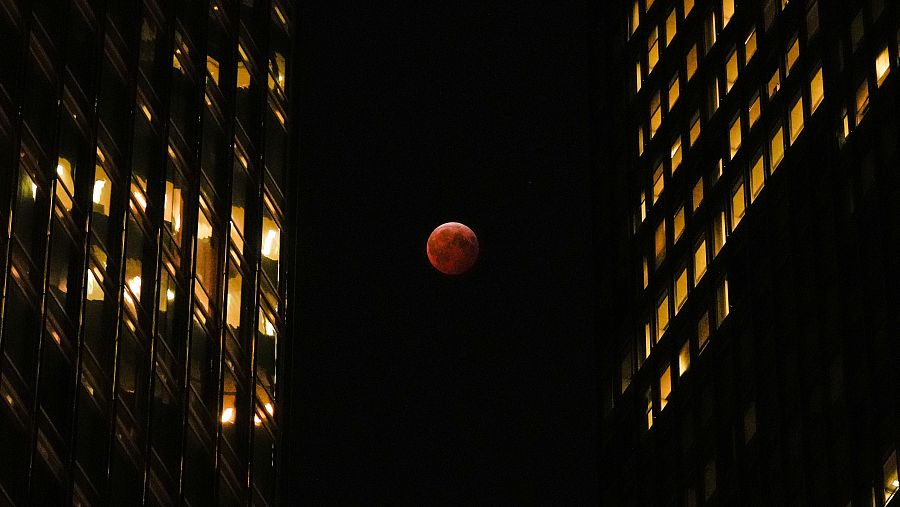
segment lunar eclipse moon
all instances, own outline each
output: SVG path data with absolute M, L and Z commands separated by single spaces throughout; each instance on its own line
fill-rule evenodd
M 429 236 L 426 247 L 427 256 L 432 265 L 440 272 L 449 275 L 460 275 L 470 270 L 478 258 L 479 250 L 479 244 L 476 235 L 470 228 L 463 224 L 455 222 L 450 222 L 438 226 Z

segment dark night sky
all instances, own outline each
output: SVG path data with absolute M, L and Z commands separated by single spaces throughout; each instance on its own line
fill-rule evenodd
M 300 21 L 300 157 L 301 185 L 298 305 L 299 335 L 294 340 L 295 367 L 288 478 L 295 500 L 316 504 L 509 503 L 521 502 L 596 503 L 597 352 L 592 311 L 595 276 L 592 267 L 590 77 L 588 71 L 588 9 L 586 2 L 562 1 L 541 7 L 490 2 L 425 2 L 403 7 L 376 2 L 304 1 Z M 429 266 L 423 247 L 432 228 L 448 220 L 466 223 L 478 234 L 483 254 L 470 274 L 448 279 Z

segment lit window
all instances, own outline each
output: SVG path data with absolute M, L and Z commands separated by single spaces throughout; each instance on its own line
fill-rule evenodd
M 716 324 L 718 328 L 724 320 L 730 314 L 730 305 L 728 283 L 727 279 L 723 279 L 717 290 L 716 300 L 717 304 L 716 319 Z
M 638 126 L 638 154 L 639 156 L 643 154 L 644 148 L 644 139 L 643 126 L 641 125 L 642 126 Z
M 811 109 L 810 114 L 814 114 L 824 98 L 823 77 L 823 69 L 820 67 L 813 76 L 810 82 Z
M 730 92 L 738 78 L 739 71 L 738 62 L 738 52 L 733 50 L 726 64 L 726 93 Z
M 752 203 L 754 201 L 761 191 L 764 185 L 764 181 L 765 177 L 763 160 L 761 155 L 758 154 L 751 168 L 750 175 L 750 198 Z
M 727 241 L 727 232 L 725 220 L 725 211 L 716 212 L 713 222 L 713 257 L 715 258 Z
M 698 63 L 697 45 L 695 43 L 688 52 L 686 59 L 686 76 L 688 81 L 690 81 L 697 71 Z
M 694 251 L 694 273 L 693 282 L 694 286 L 697 286 L 707 270 L 707 251 L 705 239 L 701 239 Z
M 630 33 L 634 34 L 638 27 L 640 22 L 640 9 L 639 0 L 634 0 L 630 21 Z
M 684 17 L 686 18 L 691 11 L 692 11 L 694 4 L 694 0 L 684 0 Z
M 633 367 L 632 354 L 631 350 L 628 350 L 621 364 L 621 392 L 624 393 L 630 384 L 633 376 Z
M 641 62 L 637 61 L 635 66 L 636 72 L 636 92 L 640 91 L 642 84 L 642 73 Z
M 888 49 L 885 46 L 876 59 L 875 65 L 876 73 L 876 81 L 878 86 L 880 87 L 886 78 L 890 71 L 890 61 Z
M 741 145 L 741 128 L 740 115 L 733 120 L 729 132 L 730 154 L 730 158 L 734 158 L 738 151 Z
M 865 79 L 860 85 L 856 93 L 856 122 L 857 126 L 861 122 L 868 110 L 869 106 L 869 97 L 868 84 Z
M 662 193 L 664 189 L 664 173 L 663 166 L 660 161 L 655 168 L 653 176 L 654 180 L 653 185 L 653 190 L 652 203 L 655 204 L 658 200 Z
M 679 166 L 680 167 L 682 160 L 681 138 L 678 136 L 674 140 L 670 150 L 671 164 L 671 168 L 673 175 Z
M 658 29 L 659 28 L 654 27 L 649 36 L 648 41 L 648 74 L 652 73 L 655 66 L 659 59 Z
M 723 0 L 722 7 L 723 28 L 727 26 L 734 14 L 735 8 L 734 4 L 734 0 Z
M 664 370 L 659 379 L 660 385 L 660 410 L 663 410 L 666 406 L 672 390 L 671 375 L 671 366 L 667 366 Z
M 745 62 L 749 62 L 755 54 L 757 49 L 757 41 L 756 34 L 755 30 L 751 30 L 745 40 Z
M 844 107 L 841 114 L 842 118 L 842 122 L 841 141 L 845 140 L 848 135 L 849 135 L 850 131 L 850 126 L 849 117 L 846 108 Z
M 749 128 L 751 129 L 754 127 L 760 116 L 760 100 L 759 95 L 755 95 L 749 107 L 748 112 Z
M 716 41 L 717 34 L 716 19 L 716 13 L 712 11 L 706 21 L 705 26 L 705 49 L 707 52 L 712 48 Z
M 683 232 L 685 227 L 685 210 L 683 205 L 676 212 L 673 219 L 673 243 L 677 243 Z
M 664 219 L 658 225 L 655 232 L 655 264 L 657 268 L 664 260 L 666 253 L 666 224 Z
M 56 189 L 56 196 L 59 203 L 66 211 L 70 211 L 73 205 L 72 196 L 74 193 L 74 183 L 71 164 L 66 158 L 60 157 L 56 168 L 57 179 L 58 183 Z
M 652 428 L 653 422 L 653 417 L 652 406 L 653 406 L 650 388 L 645 393 L 645 402 L 646 404 L 645 413 L 646 429 L 648 430 Z
M 648 260 L 645 255 L 642 259 L 642 278 L 643 288 L 646 289 L 649 284 L 649 264 Z
M 864 34 L 864 28 L 862 15 L 862 11 L 860 11 L 853 20 L 851 24 L 851 44 L 852 52 L 855 52 L 858 48 Z
M 720 104 L 720 99 L 718 82 L 719 82 L 718 78 L 714 77 L 711 80 L 710 85 L 708 91 L 708 103 L 709 107 L 708 112 L 708 118 L 712 116 L 716 111 Z
M 780 73 L 778 68 L 776 68 L 769 80 L 767 86 L 768 98 L 771 100 L 774 96 L 780 89 Z
M 662 111 L 660 105 L 660 96 L 659 92 L 656 92 L 651 99 L 650 104 L 650 137 L 653 138 L 661 125 L 662 117 Z
M 667 330 L 669 322 L 669 315 L 668 296 L 666 292 L 664 291 L 661 298 L 658 302 L 656 312 L 657 319 L 656 320 L 657 342 L 661 339 L 663 333 Z
M 792 145 L 801 132 L 804 126 L 803 106 L 802 101 L 802 96 L 798 96 L 791 108 L 790 113 L 790 133 L 791 135 L 790 142 Z
M 694 147 L 700 135 L 701 131 L 701 125 L 700 121 L 699 112 L 695 113 L 691 121 L 690 134 L 690 146 Z
M 898 468 L 896 455 L 896 451 L 893 451 L 886 461 L 883 464 L 883 476 L 884 504 L 887 505 L 890 500 L 892 500 L 900 488 L 900 479 L 898 479 Z
M 703 180 L 701 177 L 695 185 L 692 190 L 692 201 L 693 211 L 696 211 L 701 204 L 703 199 Z
M 644 347 L 642 360 L 648 359 L 652 349 L 652 342 L 653 338 L 651 329 L 651 325 L 648 318 L 648 322 L 644 322 Z
M 211 56 L 207 56 L 207 68 L 208 74 L 217 85 L 219 81 L 219 75 L 220 67 L 219 63 L 216 59 Z
M 640 223 L 643 223 L 647 216 L 648 212 L 648 207 L 645 193 L 642 191 L 640 194 L 639 212 L 640 218 Z
M 670 44 L 677 32 L 677 14 L 674 8 L 670 13 L 667 18 L 666 25 L 666 43 L 667 47 Z
M 668 98 L 668 105 L 670 112 L 680 96 L 680 89 L 678 76 L 677 73 L 672 80 L 669 85 Z
M 770 168 L 770 172 L 774 172 L 783 159 L 784 155 L 784 150 L 783 129 L 779 126 L 773 133 L 770 142 L 769 164 Z
M 654 2 L 654 0 L 645 0 L 646 6 L 646 10 L 649 10 L 653 4 Z
M 789 74 L 793 68 L 799 58 L 800 52 L 799 39 L 795 37 L 787 52 L 785 61 L 785 65 L 786 73 Z
M 819 16 L 817 3 L 813 2 L 810 6 L 808 10 L 806 15 L 807 35 L 807 39 L 811 39 L 817 32 L 819 27 Z
M 698 345 L 698 349 L 701 353 L 703 351 L 708 343 L 710 334 L 709 325 L 709 319 L 708 312 L 704 312 L 700 318 L 697 325 Z
M 269 218 L 263 217 L 263 226 L 261 252 L 262 256 L 270 260 L 279 261 L 280 245 L 280 228 L 276 222 Z
M 688 370 L 690 366 L 691 359 L 690 350 L 690 340 L 686 340 L 679 352 L 679 376 L 683 376 Z
M 732 192 L 731 201 L 731 215 L 732 231 L 736 228 L 738 224 L 745 214 L 745 205 L 744 186 L 742 181 L 739 182 Z
M 677 277 L 675 285 L 675 313 L 677 314 L 684 305 L 688 296 L 688 277 L 687 268 L 681 270 Z

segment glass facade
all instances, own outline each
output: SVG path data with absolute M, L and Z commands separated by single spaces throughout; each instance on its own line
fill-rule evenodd
M 285 369 L 286 243 L 286 227 L 291 128 L 288 87 L 292 70 L 292 0 L 0 0 L 0 33 L 6 58 L 0 73 L 0 259 L 3 269 L 0 283 L 0 504 L 25 505 L 274 505 L 280 449 L 281 386 L 277 381 Z

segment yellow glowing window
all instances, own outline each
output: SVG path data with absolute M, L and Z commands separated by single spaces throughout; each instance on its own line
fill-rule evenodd
M 708 343 L 710 333 L 709 324 L 709 319 L 708 312 L 704 312 L 699 320 L 697 325 L 698 345 L 698 349 L 701 353 L 703 351 Z
M 744 43 L 745 49 L 745 62 L 749 62 L 755 54 L 757 49 L 757 41 L 755 29 L 751 31 L 746 38 Z
M 649 36 L 648 41 L 648 74 L 652 72 L 659 59 L 658 28 L 654 27 Z
M 713 222 L 713 257 L 717 256 L 727 241 L 727 231 L 725 219 L 725 211 L 716 212 Z
M 739 70 L 738 61 L 738 55 L 737 51 L 732 51 L 732 52 L 726 63 L 726 93 L 730 91 L 738 79 Z
M 647 430 L 651 429 L 653 424 L 652 400 L 649 389 L 645 395 L 646 401 L 646 409 L 645 413 L 646 427 Z
M 638 126 L 638 154 L 639 156 L 643 154 L 644 148 L 644 139 L 643 128 L 642 126 Z
M 641 62 L 637 61 L 635 66 L 636 72 L 636 92 L 640 91 L 642 83 L 642 75 Z
M 896 451 L 893 451 L 886 461 L 883 464 L 883 476 L 884 504 L 887 505 L 890 500 L 892 500 L 900 488 L 900 479 L 898 479 L 898 469 Z
M 73 204 L 72 197 L 74 190 L 74 183 L 71 164 L 66 158 L 60 157 L 56 169 L 57 180 L 56 195 L 57 200 L 62 208 L 66 211 L 71 211 Z
M 108 216 L 109 212 L 111 190 L 108 177 L 105 171 L 101 165 L 97 164 L 95 168 L 95 174 L 92 194 L 93 212 Z
M 657 319 L 656 321 L 657 341 L 659 341 L 665 331 L 667 330 L 669 322 L 669 315 L 668 296 L 666 292 L 663 292 L 663 294 L 657 305 L 656 312 Z
M 665 220 L 661 220 L 655 231 L 654 237 L 655 247 L 655 264 L 657 267 L 662 263 L 665 258 L 666 252 L 666 224 Z
M 884 47 L 877 57 L 875 63 L 877 85 L 880 87 L 890 72 L 890 61 L 888 48 Z
M 751 168 L 750 175 L 750 199 L 752 203 L 755 200 L 761 191 L 764 185 L 764 181 L 765 177 L 763 160 L 761 156 L 758 155 L 755 160 Z
M 760 116 L 760 98 L 756 94 L 748 109 L 749 128 L 753 128 L 758 120 Z
M 684 13 L 685 19 L 688 15 L 692 10 L 694 5 L 694 0 L 684 0 Z
M 653 339 L 650 321 L 644 323 L 644 349 L 643 358 L 644 360 L 648 358 L 651 352 L 652 348 L 652 341 Z
M 741 133 L 741 126 L 740 117 L 738 116 L 733 121 L 730 127 L 729 132 L 730 156 L 733 159 L 737 153 L 741 145 L 742 140 Z
M 675 289 L 675 313 L 677 314 L 686 302 L 688 295 L 688 278 L 687 269 L 682 269 L 676 278 Z
M 694 146 L 699 138 L 701 131 L 701 125 L 699 115 L 699 113 L 695 113 L 694 117 L 693 115 L 690 131 L 690 146 Z
M 671 147 L 670 152 L 671 163 L 672 173 L 674 174 L 676 170 L 680 167 L 682 160 L 682 151 L 681 140 L 680 136 L 675 138 Z
M 693 278 L 694 286 L 697 286 L 700 281 L 707 270 L 707 251 L 705 239 L 702 239 L 697 245 L 694 251 L 694 276 Z
M 675 9 L 672 9 L 667 18 L 666 23 L 666 43 L 667 47 L 670 44 L 677 32 L 677 14 Z
M 653 178 L 653 188 L 652 203 L 655 204 L 661 195 L 664 190 L 664 173 L 663 166 L 660 162 L 656 167 L 654 171 Z
M 667 366 L 660 377 L 660 410 L 665 408 L 672 390 L 671 375 L 671 367 Z
M 687 372 L 690 367 L 691 358 L 690 351 L 690 340 L 686 340 L 679 352 L 679 376 L 683 376 Z
M 856 121 L 857 125 L 861 122 L 868 110 L 869 106 L 869 95 L 868 84 L 865 79 L 860 85 L 856 93 Z
M 695 43 L 688 52 L 686 58 L 686 76 L 688 81 L 690 81 L 697 71 L 698 63 L 697 45 Z
M 671 111 L 678 99 L 680 95 L 680 91 L 679 80 L 677 73 L 670 83 L 668 93 L 668 100 L 669 110 Z
M 716 14 L 713 10 L 710 14 L 709 18 L 707 18 L 705 26 L 705 42 L 706 40 L 705 49 L 708 52 L 712 48 L 715 43 L 717 38 Z
M 279 260 L 280 246 L 280 227 L 272 219 L 264 217 L 263 220 L 263 230 L 261 250 L 261 254 L 268 259 L 276 261 Z
M 723 24 L 723 28 L 727 25 L 734 14 L 735 10 L 734 0 L 723 0 L 722 9 Z
M 642 286 L 645 290 L 649 284 L 649 264 L 648 260 L 645 255 L 642 259 L 642 282 L 643 284 Z
M 800 47 L 798 38 L 794 38 L 794 39 L 787 52 L 786 56 L 785 65 L 786 73 L 790 73 L 799 58 L 800 54 Z
M 783 159 L 785 146 L 784 147 L 783 130 L 780 126 L 773 132 L 770 142 L 770 150 L 769 154 L 770 158 L 770 172 L 773 172 L 779 165 Z
M 716 297 L 717 307 L 716 317 L 717 321 L 717 328 L 729 314 L 730 312 L 729 288 L 727 279 L 723 279 L 722 282 L 717 289 L 717 293 Z
M 823 100 L 824 99 L 823 76 L 823 69 L 820 67 L 813 76 L 810 82 L 810 91 L 811 103 L 810 114 L 813 115 Z
M 673 219 L 673 243 L 677 243 L 681 236 L 684 230 L 685 226 L 685 210 L 683 205 L 676 212 Z
M 646 8 L 648 11 L 653 4 L 654 2 L 654 0 L 645 0 L 646 6 Z
M 216 59 L 211 56 L 207 56 L 207 68 L 208 74 L 217 85 L 219 81 L 219 74 L 220 68 L 219 63 Z
M 804 128 L 804 119 L 803 112 L 802 97 L 798 96 L 791 108 L 790 113 L 790 141 L 792 145 Z
M 635 0 L 633 4 L 630 20 L 630 33 L 634 34 L 639 25 L 640 21 L 640 10 L 639 1 Z
M 694 186 L 692 190 L 692 201 L 693 211 L 696 211 L 701 204 L 703 200 L 703 180 L 701 177 Z
M 732 230 L 735 229 L 745 214 L 745 199 L 743 182 L 739 182 L 732 192 L 731 201 L 731 210 Z
M 779 69 L 776 68 L 769 80 L 767 86 L 768 98 L 771 100 L 774 95 L 779 91 L 780 87 L 780 74 Z
M 653 138 L 661 125 L 662 117 L 662 110 L 660 104 L 660 96 L 659 92 L 656 92 L 651 99 L 650 106 L 650 137 Z

